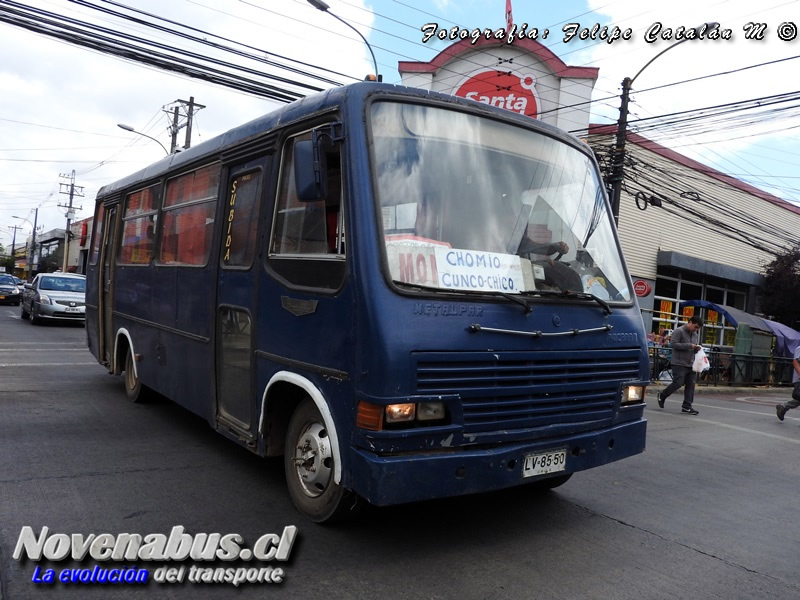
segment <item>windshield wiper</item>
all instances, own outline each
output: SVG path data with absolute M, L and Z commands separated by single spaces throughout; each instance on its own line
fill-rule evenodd
M 393 280 L 392 281 L 394 284 L 423 291 L 442 292 L 448 292 L 451 290 L 444 290 L 438 287 L 424 285 L 411 283 L 399 280 Z
M 532 310 L 528 302 L 521 297 L 503 292 L 492 292 L 473 290 L 454 290 L 448 289 L 444 290 L 437 287 L 411 283 L 398 280 L 392 280 L 395 284 L 423 291 L 430 291 L 442 293 L 452 293 L 456 292 L 462 294 L 475 296 L 498 295 L 523 306 L 525 315 L 530 314 Z
M 552 290 L 538 290 L 534 291 L 529 291 L 529 293 L 534 293 L 542 295 L 556 296 L 566 298 L 572 298 L 589 299 L 594 301 L 602 307 L 605 313 L 610 315 L 613 312 L 610 306 L 606 301 L 591 293 L 585 292 L 579 292 L 571 290 L 558 291 Z
M 531 314 L 532 310 L 528 302 L 524 299 L 518 295 L 514 295 L 503 292 L 492 292 L 503 297 L 511 301 L 519 304 L 524 307 L 524 314 Z

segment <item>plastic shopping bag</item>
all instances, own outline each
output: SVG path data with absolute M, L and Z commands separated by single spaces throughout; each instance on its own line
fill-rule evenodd
M 702 373 L 710 368 L 710 364 L 707 356 L 703 348 L 700 348 L 695 355 L 694 360 L 693 367 L 693 371 L 697 373 Z

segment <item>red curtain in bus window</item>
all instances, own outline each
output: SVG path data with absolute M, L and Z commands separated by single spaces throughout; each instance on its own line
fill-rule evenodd
M 208 222 L 213 220 L 214 203 L 206 203 L 180 210 L 177 227 L 181 234 L 178 240 L 177 262 L 187 264 L 204 264 L 209 246 L 212 228 Z
M 212 234 L 221 165 L 214 164 L 172 179 L 167 184 L 164 206 L 164 218 L 160 257 L 160 262 L 167 264 L 203 265 L 207 262 Z

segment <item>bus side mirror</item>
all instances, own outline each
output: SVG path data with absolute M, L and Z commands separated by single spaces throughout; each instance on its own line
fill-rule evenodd
M 317 201 L 327 197 L 327 171 L 326 156 L 320 139 L 315 134 L 312 140 L 303 140 L 295 142 L 294 149 L 294 167 L 295 187 L 298 199 L 305 202 Z

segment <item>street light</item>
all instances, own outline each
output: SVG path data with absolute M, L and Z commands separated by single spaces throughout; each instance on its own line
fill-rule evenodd
M 626 137 L 629 97 L 633 83 L 648 66 L 667 51 L 691 39 L 702 39 L 702 35 L 696 38 L 684 38 L 665 48 L 644 65 L 632 78 L 625 77 L 622 82 L 622 87 L 620 111 L 612 173 L 610 180 L 612 184 L 612 215 L 618 224 L 621 190 L 623 177 Z M 698 27 L 696 31 L 712 29 L 720 25 L 715 22 L 709 22 Z
M 309 4 L 321 11 L 327 13 L 349 27 L 359 35 L 365 43 L 372 57 L 375 69 L 375 76 L 377 81 L 382 81 L 382 77 L 378 71 L 378 65 L 373 51 L 368 41 L 354 26 L 336 15 L 329 10 L 330 6 L 321 0 L 307 0 Z
M 137 134 L 150 139 L 154 141 L 160 145 L 167 155 L 170 154 L 164 145 L 157 139 L 153 137 L 143 133 L 135 130 L 133 127 L 126 124 L 120 124 L 122 123 L 116 125 L 124 130 Z

